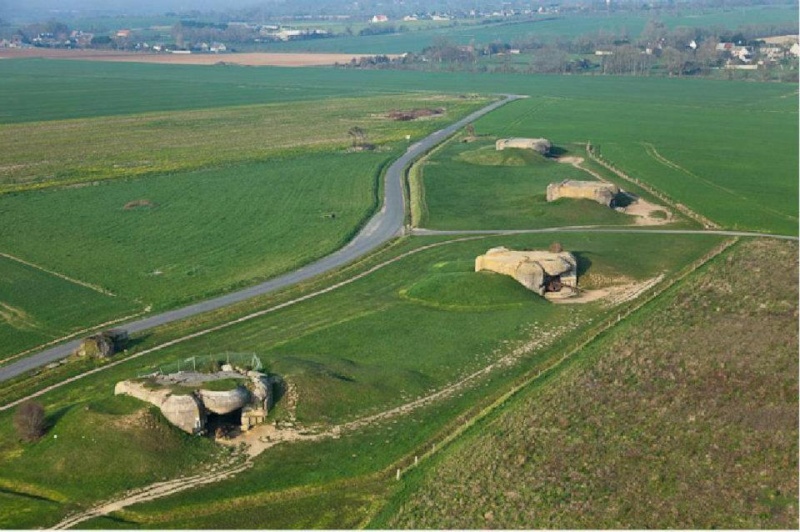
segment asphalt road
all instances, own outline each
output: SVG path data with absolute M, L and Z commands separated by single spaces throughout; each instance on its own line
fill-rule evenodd
M 278 277 L 251 287 L 184 307 L 127 323 L 114 326 L 125 329 L 131 334 L 140 332 L 220 308 L 287 287 L 344 265 L 366 254 L 402 233 L 405 213 L 405 203 L 403 190 L 404 170 L 411 162 L 454 133 L 479 117 L 521 96 L 508 95 L 503 99 L 493 103 L 411 145 L 406 152 L 387 169 L 385 176 L 385 194 L 383 207 L 346 246 L 320 260 Z M 0 382 L 7 380 L 32 370 L 67 357 L 79 346 L 80 338 L 50 348 L 24 358 L 0 368 Z

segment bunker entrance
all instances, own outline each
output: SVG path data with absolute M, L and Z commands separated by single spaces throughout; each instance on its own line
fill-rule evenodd
M 546 276 L 545 281 L 545 292 L 560 292 L 563 286 L 560 275 L 556 276 Z
M 206 421 L 205 425 L 206 431 L 209 436 L 218 438 L 223 437 L 230 437 L 238 435 L 241 431 L 242 408 L 239 408 L 225 414 L 218 414 L 211 412 L 206 412 Z

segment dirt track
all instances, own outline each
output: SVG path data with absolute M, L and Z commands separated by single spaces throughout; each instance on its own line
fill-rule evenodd
M 293 67 L 326 66 L 348 62 L 354 58 L 369 56 L 375 54 L 288 53 L 235 53 L 213 54 L 182 54 L 108 51 L 104 50 L 78 50 L 35 48 L 27 49 L 0 49 L 0 58 L 38 58 L 150 63 L 160 64 L 213 65 L 222 63 L 246 66 L 276 66 Z

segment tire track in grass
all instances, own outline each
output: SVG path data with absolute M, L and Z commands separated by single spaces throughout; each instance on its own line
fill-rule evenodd
M 709 186 L 718 190 L 726 193 L 746 203 L 750 207 L 754 206 L 761 210 L 791 221 L 798 221 L 798 218 L 781 212 L 760 204 L 751 199 L 708 179 L 702 177 L 672 161 L 660 154 L 652 143 L 642 142 L 641 145 L 644 146 L 646 153 L 652 158 L 663 165 L 673 170 L 680 172 Z
M 38 270 L 55 276 L 71 283 L 79 285 L 99 293 L 112 297 L 116 297 L 116 294 L 109 291 L 97 285 L 76 279 L 44 267 L 9 254 L 0 252 L 0 257 L 8 259 Z

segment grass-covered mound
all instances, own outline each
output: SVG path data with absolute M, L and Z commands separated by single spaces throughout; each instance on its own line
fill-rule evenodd
M 401 291 L 400 295 L 408 300 L 433 307 L 451 310 L 474 311 L 484 311 L 508 307 L 519 307 L 538 297 L 509 277 L 489 272 L 453 272 L 451 273 L 435 273 L 424 277 L 407 289 Z
M 122 396 L 110 396 L 93 402 L 75 404 L 55 411 L 47 411 L 49 428 L 41 440 L 34 443 L 19 443 L 12 426 L 0 427 L 0 455 L 2 459 L 0 476 L 0 528 L 21 528 L 54 524 L 59 514 L 86 506 L 91 502 L 134 487 L 198 470 L 224 450 L 205 439 L 192 437 L 172 426 L 153 408 L 133 398 Z M 30 504 L 59 510 L 47 512 L 51 519 L 44 523 L 41 518 L 29 522 L 18 511 Z
M 499 151 L 492 145 L 488 145 L 472 150 L 461 152 L 453 158 L 457 161 L 464 162 L 476 165 L 489 166 L 521 166 L 543 164 L 550 162 L 544 156 L 537 152 L 529 149 L 509 148 Z

